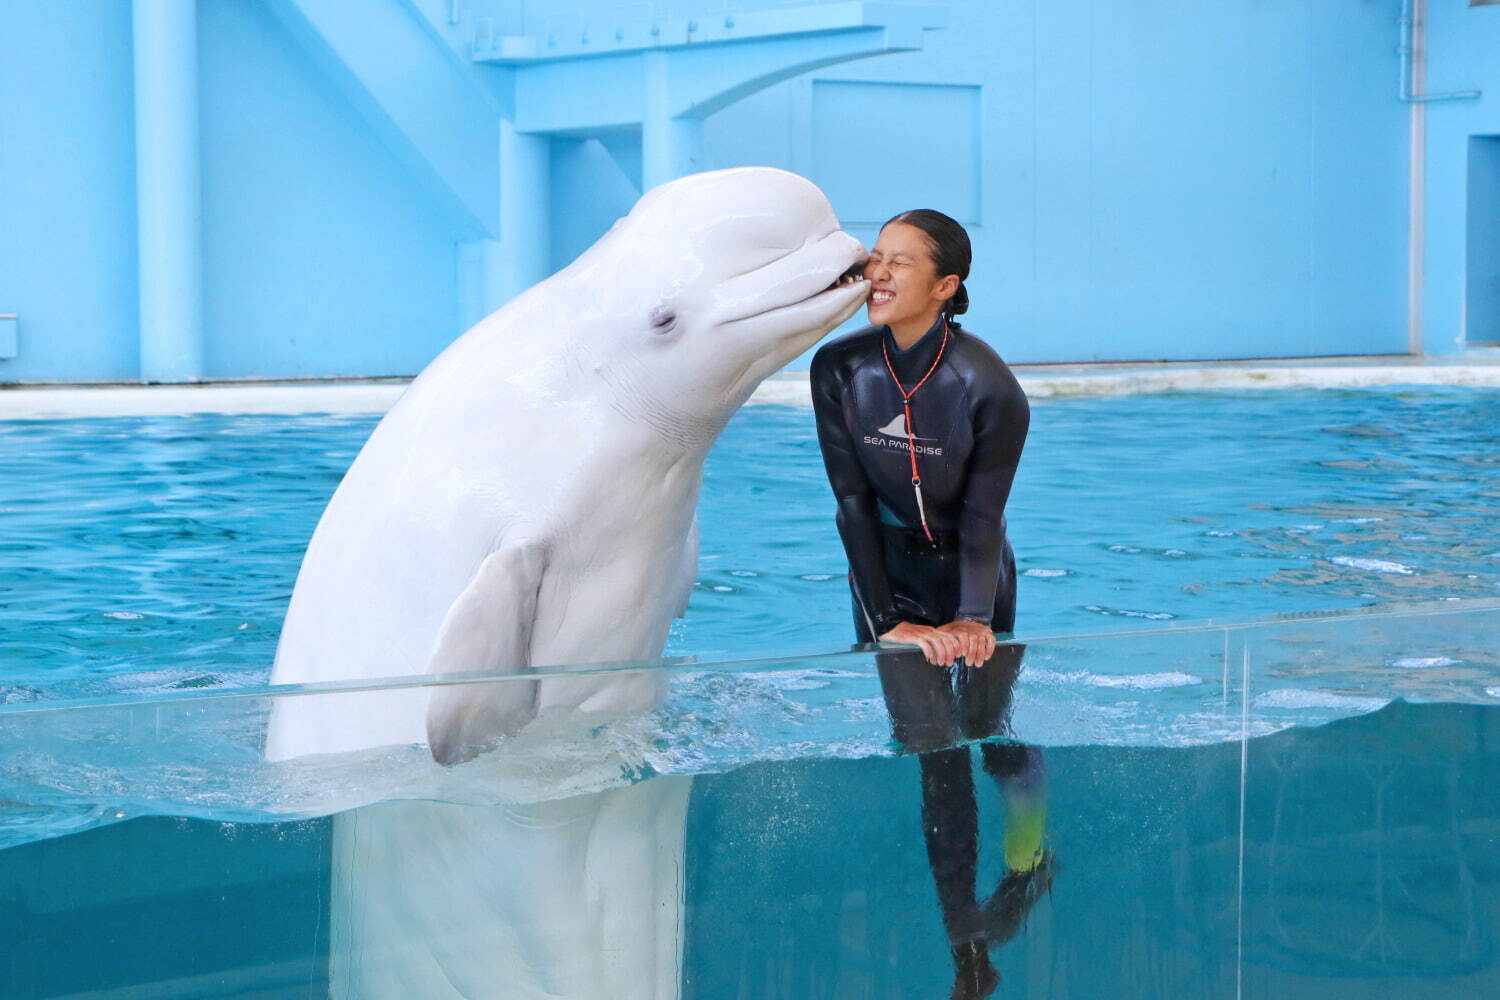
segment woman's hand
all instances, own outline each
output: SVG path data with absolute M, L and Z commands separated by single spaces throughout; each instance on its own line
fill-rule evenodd
M 996 646 L 994 634 L 987 625 L 967 619 L 958 619 L 939 627 L 937 631 L 957 640 L 960 645 L 960 654 L 969 667 L 979 667 L 986 663 L 994 653 Z
M 919 646 L 927 660 L 934 665 L 951 666 L 956 658 L 962 654 L 963 646 L 960 638 L 942 629 L 906 622 L 902 622 L 878 637 L 879 641 Z

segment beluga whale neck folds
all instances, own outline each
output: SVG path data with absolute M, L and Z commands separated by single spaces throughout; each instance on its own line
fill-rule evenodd
M 460 337 L 422 372 L 377 427 L 328 504 L 304 557 L 277 651 L 272 683 L 301 683 L 651 659 L 661 655 L 672 618 L 683 613 L 697 570 L 696 506 L 704 457 L 727 420 L 761 382 L 858 310 L 869 293 L 859 275 L 867 252 L 843 230 L 818 187 L 797 175 L 768 168 L 741 168 L 687 176 L 648 191 L 627 215 L 568 267 L 523 293 Z M 663 680 L 653 672 L 276 699 L 266 752 L 271 759 L 425 741 L 443 764 L 469 759 L 546 712 L 619 714 L 650 710 L 661 700 Z

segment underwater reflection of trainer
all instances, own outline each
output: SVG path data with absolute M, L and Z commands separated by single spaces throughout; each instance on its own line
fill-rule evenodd
M 1007 803 L 1006 876 L 982 908 L 976 898 L 978 823 L 968 740 L 1004 735 L 1023 645 L 996 645 L 994 633 L 1013 631 L 1017 572 L 1005 528 L 1004 509 L 1026 437 L 1030 417 L 1027 399 L 1007 366 L 985 342 L 961 328 L 955 317 L 967 310 L 971 243 L 961 224 L 937 211 L 917 210 L 899 214 L 884 225 L 864 271 L 871 286 L 866 327 L 823 346 L 812 361 L 811 379 L 820 445 L 838 506 L 837 523 L 850 565 L 858 640 L 914 645 L 921 651 L 880 653 L 876 659 L 895 738 L 905 751 L 920 754 L 923 830 L 956 970 L 953 998 L 987 997 L 1000 982 L 986 949 L 1012 937 L 1036 897 L 1050 885 L 1052 862 L 1042 847 L 1045 809 L 1041 756 L 1034 748 L 1002 743 L 981 744 L 984 768 L 996 781 Z

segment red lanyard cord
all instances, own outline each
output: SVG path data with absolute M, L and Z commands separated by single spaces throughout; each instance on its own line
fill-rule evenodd
M 936 370 L 943 357 L 949 338 L 949 327 L 945 317 L 943 323 L 943 338 L 934 362 L 925 375 L 909 391 L 903 386 L 892 365 L 885 338 L 881 340 L 882 352 L 886 367 L 903 400 L 904 416 L 912 474 L 912 482 L 922 528 L 929 543 L 935 542 L 926 517 L 921 486 L 911 409 L 911 400 Z

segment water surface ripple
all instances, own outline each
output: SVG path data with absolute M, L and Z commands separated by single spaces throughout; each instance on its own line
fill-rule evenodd
M 1162 395 L 1034 402 L 1031 433 L 1010 505 L 1010 533 L 1021 571 L 1019 633 L 1063 635 L 1396 602 L 1500 595 L 1500 391 L 1422 387 L 1408 390 L 1324 390 Z M 0 505 L 0 702 L 259 683 L 265 679 L 301 555 L 324 504 L 371 429 L 373 417 L 204 416 L 0 422 L 0 450 L 6 468 Z M 701 507 L 702 561 L 688 616 L 674 627 L 668 652 L 715 659 L 840 648 L 852 640 L 844 562 L 809 411 L 788 406 L 747 407 L 732 421 L 708 461 Z

